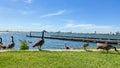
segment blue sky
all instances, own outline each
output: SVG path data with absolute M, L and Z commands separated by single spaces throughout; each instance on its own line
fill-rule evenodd
M 51 31 L 61 31 L 66 32 L 64 31 L 71 32 L 69 31 L 76 32 L 92 32 L 96 31 L 99 33 L 106 33 L 120 31 L 120 9 L 120 0 L 0 0 L 0 30 L 6 30 L 31 31 L 40 31 L 44 30 Z

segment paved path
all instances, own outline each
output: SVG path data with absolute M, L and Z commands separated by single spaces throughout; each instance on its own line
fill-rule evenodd
M 0 50 L 0 52 L 5 52 L 9 50 L 7 50 Z
M 63 51 L 67 51 L 78 52 L 87 52 L 85 50 L 81 49 L 43 49 L 43 51 L 61 51 L 59 52 Z M 98 49 L 88 49 L 88 53 L 90 50 L 90 52 L 95 51 L 102 51 L 102 49 L 96 50 Z M 18 50 L 0 50 L 0 52 L 15 51 L 20 51 Z M 40 51 L 38 50 L 25 50 L 28 51 Z M 114 49 L 111 49 L 112 52 Z M 118 49 L 116 50 L 120 50 L 120 49 Z
M 81 52 L 85 52 L 85 50 L 81 49 L 45 49 L 43 50 L 50 51 L 68 51 Z M 88 49 L 88 51 L 100 51 L 102 50 L 92 49 Z

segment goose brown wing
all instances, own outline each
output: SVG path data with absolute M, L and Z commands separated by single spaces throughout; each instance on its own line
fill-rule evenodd
M 15 44 L 12 42 L 10 44 L 9 43 L 7 48 L 11 48 L 14 47 Z
M 33 47 L 41 45 L 43 45 L 44 41 L 45 40 L 40 40 L 36 42 L 33 46 Z

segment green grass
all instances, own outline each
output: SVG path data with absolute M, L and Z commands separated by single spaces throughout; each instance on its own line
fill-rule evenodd
M 120 66 L 120 55 L 117 53 L 113 51 L 110 51 L 110 53 L 106 54 L 106 52 L 57 52 L 41 51 L 10 51 L 6 52 L 0 52 L 0 68 L 119 68 Z

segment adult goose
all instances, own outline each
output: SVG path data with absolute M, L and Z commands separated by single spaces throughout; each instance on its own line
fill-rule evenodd
M 36 41 L 34 45 L 32 46 L 35 47 L 37 46 L 40 51 L 41 49 L 42 44 L 43 45 L 45 41 L 44 40 L 44 32 L 47 32 L 45 31 L 46 30 L 42 31 L 42 36 L 40 40 Z
M 10 49 L 8 48 L 13 48 L 15 45 L 14 41 L 14 37 L 12 35 L 11 38 L 12 40 L 10 44 L 8 44 L 7 48 Z
M 1 36 L 0 39 L 0 49 L 6 49 L 6 45 L 3 45 Z

